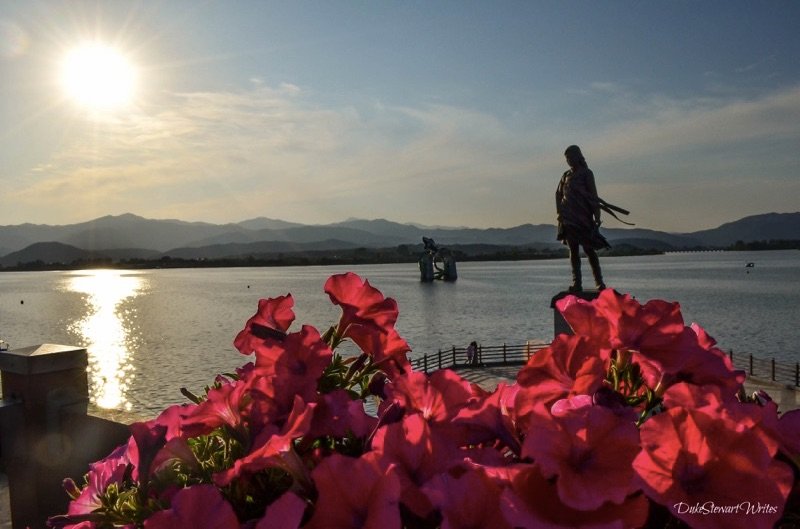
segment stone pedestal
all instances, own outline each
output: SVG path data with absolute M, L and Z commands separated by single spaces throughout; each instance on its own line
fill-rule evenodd
M 60 487 L 67 461 L 73 454 L 72 441 L 63 435 L 61 425 L 62 414 L 68 407 L 80 415 L 85 415 L 88 402 L 87 349 L 51 344 L 0 352 L 0 368 L 5 407 L 0 417 L 3 456 L 9 480 L 11 520 L 14 528 L 42 528 L 47 516 L 65 511 L 69 499 Z M 52 493 L 43 496 L 43 489 Z
M 554 337 L 560 334 L 575 334 L 556 307 L 556 303 L 560 300 L 571 295 L 587 301 L 591 301 L 595 299 L 599 296 L 600 291 L 596 290 L 582 290 L 584 291 L 574 292 L 562 291 L 555 295 L 551 300 L 550 306 L 553 310 L 554 320 Z

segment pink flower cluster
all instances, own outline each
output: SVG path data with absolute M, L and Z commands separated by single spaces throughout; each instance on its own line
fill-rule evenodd
M 170 407 L 153 421 L 133 424 L 130 442 L 90 468 L 84 488 L 66 482 L 73 498 L 67 515 L 50 519 L 50 525 L 84 529 L 105 527 L 184 528 L 322 529 L 629 528 L 687 525 L 696 528 L 770 528 L 800 503 L 800 410 L 781 414 L 769 399 L 748 399 L 742 391 L 743 376 L 699 326 L 685 326 L 677 304 L 654 300 L 645 305 L 607 288 L 593 303 L 569 296 L 557 304 L 575 334 L 559 336 L 520 370 L 516 383 L 487 392 L 445 369 L 429 375 L 411 370 L 406 355 L 410 349 L 395 329 L 397 303 L 351 273 L 332 276 L 324 287 L 332 302 L 342 308 L 341 319 L 323 335 L 309 325 L 290 332 L 294 317 L 291 295 L 259 301 L 258 311 L 234 340 L 239 352 L 255 357 L 233 377 L 220 377 L 196 403 Z M 334 349 L 347 338 L 363 351 L 360 357 L 342 358 Z M 364 403 L 374 398 L 377 413 L 367 414 Z

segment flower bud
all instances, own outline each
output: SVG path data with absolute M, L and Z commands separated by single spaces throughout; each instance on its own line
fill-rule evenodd
M 378 397 L 381 399 L 386 399 L 385 389 L 386 381 L 386 375 L 381 372 L 377 372 L 371 379 L 368 385 L 368 390 L 370 394 Z
M 62 486 L 71 499 L 75 500 L 79 497 L 81 493 L 81 489 L 77 485 L 74 480 L 70 478 L 67 478 L 62 481 Z
M 617 417 L 627 417 L 635 421 L 636 414 L 634 410 L 628 406 L 624 396 L 607 386 L 603 386 L 592 395 L 592 403 L 597 406 L 602 406 L 612 411 Z
M 347 377 L 351 377 L 355 373 L 362 369 L 366 363 L 368 359 L 367 353 L 362 353 L 351 365 L 348 370 Z

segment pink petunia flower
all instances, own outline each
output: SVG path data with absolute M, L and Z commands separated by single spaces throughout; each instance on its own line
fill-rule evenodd
M 191 410 L 188 415 L 183 418 L 181 429 L 190 437 L 206 434 L 222 425 L 226 425 L 236 432 L 242 430 L 245 417 L 244 410 L 251 403 L 250 387 L 245 378 L 235 381 L 228 381 L 217 387 L 209 389 L 206 399 Z
M 437 475 L 423 486 L 422 490 L 428 497 L 435 508 L 441 513 L 442 519 L 441 529 L 473 529 L 478 528 L 511 529 L 511 525 L 506 521 L 500 508 L 501 488 L 481 469 L 473 468 L 456 468 L 448 472 Z
M 318 497 L 313 515 L 304 528 L 312 529 L 400 529 L 401 525 L 399 506 L 400 484 L 391 467 L 383 470 L 367 458 L 350 458 L 336 453 L 321 462 L 311 474 L 318 493 Z
M 643 526 L 648 516 L 649 506 L 646 498 L 641 494 L 636 494 L 625 499 L 624 504 L 605 503 L 595 510 L 583 510 L 575 509 L 564 503 L 555 483 L 544 476 L 536 465 L 522 465 L 513 475 L 511 486 L 503 491 L 501 498 L 501 509 L 507 521 L 514 527 L 520 529 L 637 529 Z M 596 485 L 601 488 L 604 484 L 600 482 Z
M 683 330 L 684 324 L 678 303 L 672 303 L 661 300 L 652 300 L 643 305 L 627 294 L 621 294 L 612 289 L 605 289 L 592 301 L 583 300 L 575 296 L 568 296 L 556 302 L 556 307 L 577 335 L 590 336 L 614 349 L 659 349 L 670 344 Z
M 375 332 L 369 333 L 358 343 L 362 350 L 372 357 L 373 362 L 381 364 L 381 368 L 391 377 L 398 375 L 410 370 L 410 363 L 406 354 L 412 350 L 407 342 L 399 334 L 393 327 L 385 333 L 381 332 Z
M 118 447 L 104 459 L 91 464 L 87 476 L 87 485 L 81 492 L 79 497 L 69 503 L 68 515 L 88 514 L 102 506 L 100 496 L 104 494 L 109 485 L 121 483 L 127 467 L 131 462 L 128 456 L 128 443 Z
M 276 393 L 270 396 L 291 406 L 294 395 L 300 395 L 305 401 L 313 401 L 316 395 L 317 382 L 332 359 L 332 351 L 314 327 L 304 324 L 299 332 L 287 334 L 284 341 L 264 344 L 256 350 L 256 372 L 258 376 L 270 381 Z
M 543 406 L 537 406 L 531 415 L 528 432 L 522 448 L 522 456 L 531 458 L 539 467 L 546 478 L 556 477 L 556 489 L 562 503 L 578 510 L 592 510 L 600 508 L 606 502 L 619 504 L 639 489 L 631 465 L 639 451 L 639 433 L 633 422 L 609 409 L 592 405 L 591 397 L 577 396 L 565 402 L 558 401 L 555 413 L 551 413 Z
M 726 528 L 749 529 L 771 528 L 781 515 L 793 481 L 792 470 L 785 464 L 774 460 L 760 433 L 747 429 L 737 429 L 731 421 L 696 410 L 674 407 L 647 420 L 641 427 L 642 450 L 634 461 L 633 465 L 644 491 L 652 500 L 665 506 L 677 517 L 696 529 Z M 696 506 L 713 506 L 728 507 L 727 511 L 708 513 Z M 766 506 L 754 514 L 733 509 L 737 506 L 744 510 L 748 506 Z
M 726 399 L 731 399 L 739 392 L 745 380 L 746 376 L 744 371 L 735 369 L 729 357 L 722 351 L 714 346 L 715 342 L 698 324 L 693 324 L 684 331 L 678 346 L 686 353 L 684 363 L 673 375 L 665 379 L 666 383 L 687 382 L 697 386 L 712 385 L 719 387 Z
M 537 352 L 518 373 L 517 380 L 520 387 L 515 404 L 517 417 L 524 418 L 534 403 L 542 403 L 549 407 L 558 400 L 581 394 L 591 395 L 603 385 L 608 367 L 610 355 L 610 349 L 598 349 L 596 343 L 590 338 L 574 335 L 558 335 L 548 347 Z
M 577 335 L 585 336 L 595 342 L 600 348 L 606 347 L 619 351 L 618 355 L 629 358 L 639 365 L 643 378 L 650 388 L 683 380 L 701 385 L 715 382 L 734 394 L 740 387 L 744 374 L 734 370 L 724 353 L 713 347 L 715 341 L 697 325 L 685 326 L 679 304 L 658 300 L 652 300 L 643 305 L 628 295 L 620 294 L 611 289 L 606 289 L 594 300 L 589 302 L 570 295 L 558 301 L 556 305 Z
M 421 486 L 434 476 L 463 461 L 465 455 L 454 440 L 439 429 L 435 429 L 419 414 L 412 414 L 404 417 L 401 422 L 393 423 L 378 429 L 372 443 L 373 451 L 371 455 L 380 467 L 386 469 L 392 466 L 401 486 L 402 503 L 417 516 L 424 518 L 430 513 L 432 506 L 429 500 L 421 491 Z
M 301 485 L 305 485 L 307 481 L 306 470 L 293 448 L 293 442 L 304 435 L 309 431 L 316 403 L 305 403 L 300 396 L 296 396 L 291 414 L 283 426 L 270 425 L 262 431 L 253 443 L 254 448 L 245 456 L 235 462 L 232 468 L 215 474 L 214 481 L 219 486 L 226 486 L 243 474 L 254 473 L 266 468 L 277 467 L 282 468 L 294 477 Z
M 267 507 L 266 511 L 262 519 L 255 525 L 255 529 L 299 529 L 307 505 L 306 501 L 290 491 L 285 493 L 279 498 Z
M 402 405 L 409 413 L 413 412 L 420 413 L 426 421 L 442 423 L 449 422 L 468 401 L 474 395 L 470 383 L 465 380 L 451 370 L 443 369 L 435 372 L 429 376 L 416 370 L 394 378 L 386 388 L 388 396 L 386 402 L 396 401 Z
M 195 455 L 190 448 L 187 441 L 183 438 L 175 437 L 168 441 L 162 449 L 156 455 L 151 466 L 153 474 L 158 473 L 161 469 L 166 468 L 174 462 L 180 462 L 189 468 L 196 472 L 200 472 L 200 466 Z
M 671 346 L 676 337 L 682 333 L 685 326 L 678 303 L 661 300 L 652 300 L 642 305 L 628 294 L 622 295 L 611 289 L 605 289 L 600 295 L 594 304 L 597 309 L 608 321 L 610 334 L 610 344 L 614 349 L 652 350 L 658 351 Z
M 242 354 L 249 355 L 256 351 L 265 340 L 281 340 L 288 330 L 295 317 L 292 307 L 294 303 L 292 296 L 288 295 L 279 297 L 259 300 L 257 313 L 247 321 L 244 329 L 238 333 L 234 341 L 234 345 Z
M 363 400 L 354 400 L 345 390 L 338 389 L 319 397 L 308 438 L 315 438 L 324 436 L 343 437 L 349 434 L 364 438 L 374 431 L 378 423 L 378 419 L 369 415 L 365 412 Z
M 173 496 L 170 508 L 153 514 L 144 523 L 144 529 L 195 529 L 199 527 L 206 529 L 235 529 L 239 527 L 239 523 L 233 508 L 222 496 L 217 488 L 211 485 L 198 485 L 183 489 Z
M 343 312 L 339 322 L 339 331 L 343 334 L 347 334 L 349 326 L 371 326 L 378 330 L 383 330 L 394 325 L 398 315 L 397 303 L 392 299 L 384 297 L 380 291 L 370 285 L 368 280 L 363 280 L 356 274 L 350 272 L 343 274 L 333 275 L 326 282 L 324 289 L 334 304 L 340 306 Z
M 770 456 L 774 456 L 778 449 L 782 438 L 779 428 L 779 422 L 776 403 L 770 401 L 762 405 L 754 403 L 743 403 L 729 395 L 717 385 L 698 386 L 686 383 L 678 383 L 669 387 L 663 396 L 663 405 L 665 409 L 681 408 L 694 410 L 725 421 L 729 428 L 737 432 L 750 431 L 760 436 L 762 441 Z
M 569 417 L 574 412 L 593 405 L 595 404 L 595 399 L 589 395 L 577 395 L 567 399 L 561 399 L 555 402 L 550 409 L 550 413 L 555 417 Z
M 327 280 L 324 289 L 334 304 L 340 306 L 342 310 L 342 314 L 336 328 L 340 338 L 350 337 L 365 353 L 373 354 L 374 336 L 382 334 L 386 335 L 393 329 L 398 316 L 397 302 L 391 298 L 385 298 L 379 290 L 371 286 L 367 280 L 362 280 L 358 275 L 349 272 L 344 274 L 333 275 Z
M 187 416 L 194 412 L 197 406 L 196 404 L 182 404 L 169 406 L 154 419 L 147 424 L 152 425 L 161 425 L 167 428 L 165 440 L 169 441 L 174 438 L 183 436 L 183 422 Z
M 453 419 L 453 424 L 466 427 L 468 431 L 467 443 L 471 445 L 493 442 L 495 440 L 499 440 L 515 454 L 519 454 L 520 444 L 515 423 L 515 414 L 514 409 L 516 396 L 520 388 L 517 384 L 510 385 L 500 382 L 492 394 L 474 396 L 461 408 Z
M 685 328 L 679 304 L 658 300 L 652 300 L 643 305 L 627 294 L 620 294 L 612 289 L 606 289 L 594 300 L 590 302 L 570 296 L 557 302 L 557 307 L 577 334 L 590 337 L 604 346 L 616 350 L 636 352 L 634 359 L 639 363 L 645 379 L 652 389 L 658 384 L 663 373 L 675 373 L 686 363 L 689 353 L 676 345 Z
M 800 468 L 800 409 L 796 409 L 782 414 L 779 420 L 778 428 L 780 435 L 782 451 L 794 460 L 796 465 Z
M 131 439 L 128 444 L 128 456 L 131 463 L 134 467 L 132 474 L 133 479 L 142 482 L 147 482 L 150 476 L 152 463 L 157 454 L 166 443 L 166 437 L 167 427 L 163 425 L 146 422 L 138 422 L 130 425 L 130 429 L 132 434 Z

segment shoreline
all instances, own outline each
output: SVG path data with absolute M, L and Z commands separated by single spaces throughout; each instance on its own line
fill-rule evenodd
M 151 259 L 130 258 L 117 260 L 103 257 L 75 260 L 68 263 L 56 261 L 52 262 L 37 261 L 20 263 L 12 266 L 0 266 L 0 272 L 67 271 L 101 269 L 132 270 L 173 269 L 292 267 L 341 265 L 403 264 L 419 262 L 419 254 L 401 253 L 391 248 L 366 248 L 329 251 L 286 253 L 275 255 L 266 254 L 261 256 L 206 258 L 163 257 Z M 459 249 L 459 245 L 451 245 L 451 249 L 458 263 L 467 262 L 501 262 L 555 260 L 569 258 L 566 249 L 557 248 L 547 249 L 523 246 L 508 246 L 494 245 L 493 251 L 482 253 L 467 253 Z M 704 253 L 750 252 L 800 250 L 800 241 L 796 241 L 789 247 L 778 246 L 756 247 L 694 248 L 660 249 L 635 247 L 624 244 L 599 253 L 601 258 Z

